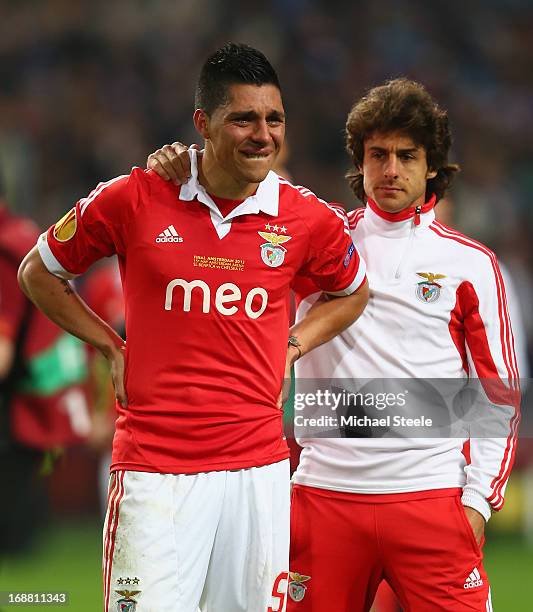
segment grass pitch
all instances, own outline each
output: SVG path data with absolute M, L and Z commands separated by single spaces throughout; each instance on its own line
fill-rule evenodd
M 66 605 L 50 605 L 28 606 L 22 605 L 0 606 L 2 612 L 21 611 L 34 612 L 39 609 L 84 612 L 96 612 L 102 609 L 101 566 L 101 523 L 95 519 L 82 522 L 52 524 L 42 536 L 32 554 L 2 563 L 0 570 L 0 591 L 50 592 L 68 591 L 70 602 Z M 533 599 L 533 552 L 519 536 L 494 534 L 490 533 L 485 548 L 485 563 L 492 585 L 494 610 L 518 612 L 530 612 Z

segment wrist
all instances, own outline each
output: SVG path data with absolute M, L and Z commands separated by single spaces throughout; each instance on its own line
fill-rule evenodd
M 299 359 L 300 355 L 299 351 L 296 347 L 289 345 L 287 352 L 287 358 L 289 362 L 290 366 L 293 366 L 295 362 Z
M 113 358 L 116 354 L 122 351 L 125 345 L 124 340 L 117 334 L 114 331 L 113 334 L 107 335 L 107 337 L 103 339 L 101 343 L 96 344 L 95 346 L 99 352 L 101 352 L 104 357 L 109 360 Z
M 467 486 L 464 487 L 461 499 L 463 506 L 471 508 L 475 510 L 488 522 L 491 516 L 491 507 L 484 497 L 477 491 Z
M 291 365 L 292 365 L 301 357 L 303 353 L 301 344 L 298 338 L 294 335 L 290 335 L 288 339 L 288 346 L 287 355 L 290 361 Z

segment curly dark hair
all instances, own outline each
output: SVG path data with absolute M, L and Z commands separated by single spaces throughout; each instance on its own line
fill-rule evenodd
M 447 113 L 437 105 L 423 85 L 405 78 L 399 78 L 387 82 L 383 85 L 373 88 L 352 107 L 348 116 L 345 129 L 346 147 L 354 166 L 346 175 L 351 188 L 359 200 L 365 202 L 365 197 L 362 171 L 365 139 L 375 133 L 401 132 L 408 136 L 418 145 L 425 148 L 429 170 L 438 171 L 435 177 L 427 181 L 426 192 L 426 202 L 434 193 L 438 201 L 443 197 L 460 166 L 448 163 L 448 154 L 452 142 Z

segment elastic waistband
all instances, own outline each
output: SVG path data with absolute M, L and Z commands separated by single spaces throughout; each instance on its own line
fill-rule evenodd
M 374 504 L 403 502 L 448 497 L 456 497 L 462 495 L 462 489 L 459 487 L 409 492 L 378 494 L 372 494 L 345 492 L 319 488 L 305 485 L 295 484 L 292 490 L 300 490 L 303 492 L 324 497 L 342 500 L 350 502 Z

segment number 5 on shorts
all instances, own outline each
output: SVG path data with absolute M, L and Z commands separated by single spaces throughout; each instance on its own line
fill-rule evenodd
M 267 612 L 282 612 L 284 607 L 287 586 L 280 588 L 280 583 L 288 578 L 288 572 L 281 572 L 277 577 L 274 583 L 272 591 L 272 597 L 278 600 L 277 606 L 275 608 L 271 607 L 267 608 Z

